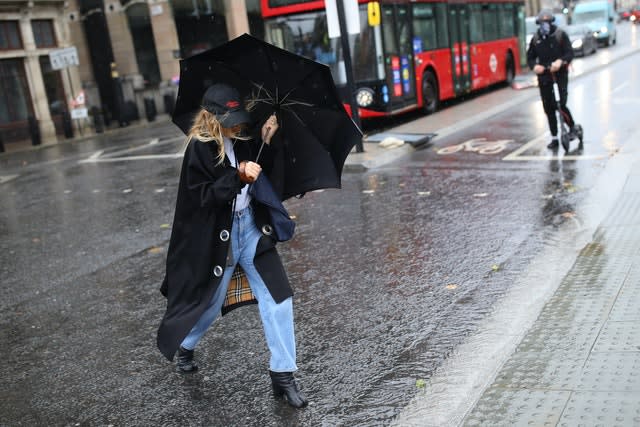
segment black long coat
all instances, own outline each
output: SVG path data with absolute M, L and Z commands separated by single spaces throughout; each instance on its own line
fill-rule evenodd
M 172 360 L 180 344 L 204 312 L 220 283 L 225 266 L 231 239 L 225 238 L 231 234 L 233 200 L 241 191 L 243 185 L 235 169 L 226 156 L 222 164 L 216 165 L 217 146 L 215 142 L 207 143 L 192 139 L 188 144 L 182 165 L 174 219 L 166 264 L 166 274 L 161 287 L 161 292 L 167 299 L 167 308 L 158 330 L 157 337 L 158 348 L 167 359 Z M 279 303 L 294 294 L 275 246 L 275 240 L 264 232 L 258 244 L 254 264 L 275 301 Z M 281 140 L 275 135 L 270 146 L 263 147 L 259 162 L 265 173 L 274 178 L 276 190 L 282 163 L 279 159 Z M 238 163 L 244 160 L 254 160 L 258 142 L 254 139 L 250 141 L 237 140 L 234 149 Z M 264 225 L 269 225 L 269 216 L 265 207 L 253 200 L 254 216 L 258 230 L 265 230 Z

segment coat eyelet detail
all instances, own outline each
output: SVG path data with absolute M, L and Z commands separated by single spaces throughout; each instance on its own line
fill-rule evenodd
M 220 232 L 219 237 L 221 241 L 225 242 L 229 240 L 230 235 L 228 230 L 225 229 Z
M 215 277 L 221 277 L 223 273 L 223 269 L 221 266 L 217 265 L 216 265 L 213 270 L 213 273 Z
M 273 234 L 273 230 L 271 226 L 272 225 L 266 224 L 264 225 L 263 225 L 261 230 L 264 235 L 270 236 Z

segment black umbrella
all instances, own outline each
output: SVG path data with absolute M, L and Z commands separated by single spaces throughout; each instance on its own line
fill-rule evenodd
M 337 91 L 328 66 L 279 48 L 246 34 L 222 45 L 180 61 L 181 72 L 178 96 L 172 120 L 186 133 L 190 127 L 195 113 L 201 108 L 202 95 L 211 84 L 222 82 L 235 86 L 249 102 L 253 118 L 260 126 L 274 111 L 278 117 L 284 143 L 285 158 L 283 185 L 283 199 L 320 188 L 340 188 L 340 178 L 345 159 L 355 144 L 362 138 L 362 134 L 346 112 Z

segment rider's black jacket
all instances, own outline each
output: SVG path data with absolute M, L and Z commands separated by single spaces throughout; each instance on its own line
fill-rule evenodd
M 527 61 L 528 65 L 532 70 L 537 63 L 548 68 L 555 59 L 562 59 L 563 65 L 558 72 L 560 74 L 568 74 L 568 65 L 572 60 L 574 56 L 570 40 L 567 34 L 556 26 L 551 24 L 551 29 L 548 35 L 541 35 L 539 28 L 532 38 L 527 53 Z M 552 77 L 548 69 L 545 73 L 538 75 L 539 84 L 544 85 L 552 83 Z

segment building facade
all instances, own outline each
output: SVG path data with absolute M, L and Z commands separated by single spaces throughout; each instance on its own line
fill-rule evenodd
M 40 0 L 4 1 L 0 3 L 0 131 L 5 142 L 28 139 L 33 131 L 29 126 L 36 123 L 43 143 L 54 142 L 65 137 L 65 117 L 86 108 L 89 114 L 86 118 L 74 121 L 74 127 L 90 125 L 94 114 L 101 114 L 108 126 L 117 123 L 123 126 L 146 115 L 150 107 L 160 113 L 171 111 L 176 94 L 179 75 L 179 59 L 209 49 L 247 31 L 261 37 L 263 32 L 259 0 Z M 50 55 L 64 48 L 73 48 L 77 55 L 77 62 L 62 69 L 52 68 Z
M 38 1 L 0 1 L 0 129 L 1 137 L 6 141 L 29 138 L 29 125 L 35 126 L 42 141 L 49 142 L 57 140 L 57 135 L 63 134 L 63 115 L 67 98 L 72 96 L 74 89 L 81 89 L 76 66 L 63 69 L 54 69 L 49 58 L 52 51 L 71 46 L 71 35 L 64 19 L 66 2 L 61 0 L 42 0 Z

